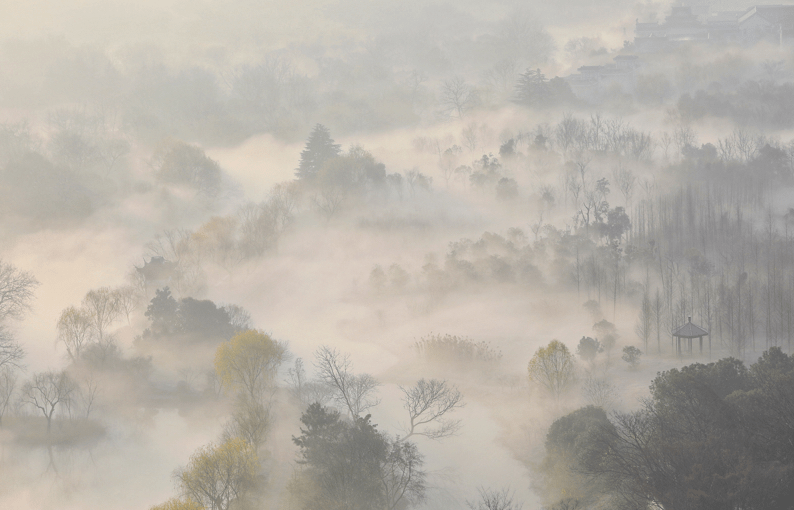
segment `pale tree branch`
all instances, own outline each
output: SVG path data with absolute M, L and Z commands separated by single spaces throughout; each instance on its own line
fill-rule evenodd
M 356 375 L 352 373 L 351 363 L 348 355 L 342 355 L 335 349 L 323 345 L 315 354 L 315 366 L 318 371 L 318 378 L 334 391 L 333 401 L 350 412 L 351 417 L 358 417 L 364 412 L 380 403 L 380 399 L 374 396 L 374 392 L 379 385 L 378 381 L 368 374 Z
M 439 439 L 453 435 L 460 429 L 460 420 L 450 420 L 446 418 L 447 414 L 465 405 L 462 400 L 462 395 L 456 387 L 449 384 L 445 381 L 420 379 L 415 386 L 409 388 L 399 387 L 404 394 L 403 403 L 409 415 L 409 424 L 406 428 L 406 434 L 402 439 L 404 440 L 414 435 L 419 435 L 434 439 Z M 432 423 L 437 425 L 434 427 L 423 427 Z

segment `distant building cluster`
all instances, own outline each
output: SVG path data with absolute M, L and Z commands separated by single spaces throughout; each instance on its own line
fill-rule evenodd
M 695 42 L 720 44 L 727 43 L 736 43 L 750 45 L 763 41 L 773 42 L 782 45 L 791 43 L 794 38 L 794 5 L 755 5 L 743 11 L 733 11 L 711 12 L 708 2 L 694 0 L 674 6 L 664 22 L 636 22 L 634 44 L 635 51 L 639 53 L 659 52 L 673 49 L 682 44 Z
M 781 45 L 794 45 L 794 5 L 756 5 L 742 11 L 728 11 L 712 12 L 708 0 L 690 0 L 673 6 L 670 13 L 663 22 L 636 22 L 633 49 L 636 54 L 656 53 L 672 51 L 684 44 L 737 44 L 749 46 L 765 41 Z M 618 89 L 629 93 L 634 91 L 636 86 L 636 70 L 643 66 L 637 55 L 622 54 L 614 58 L 614 62 L 603 65 L 587 65 L 578 68 L 578 73 L 565 78 L 576 96 L 588 100 L 597 101 L 607 89 Z

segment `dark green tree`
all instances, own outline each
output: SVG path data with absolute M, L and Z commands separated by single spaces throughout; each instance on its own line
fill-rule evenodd
M 178 303 L 172 296 L 169 287 L 156 290 L 156 295 L 150 302 L 144 315 L 151 321 L 150 332 L 157 335 L 164 334 L 169 334 L 175 332 L 177 327 L 177 314 Z
M 424 474 L 421 470 L 422 456 L 411 442 L 392 440 L 386 435 L 377 430 L 377 426 L 371 423 L 370 416 L 357 417 L 352 421 L 344 420 L 339 412 L 315 403 L 308 407 L 301 417 L 301 435 L 292 439 L 299 448 L 298 464 L 303 467 L 291 482 L 290 489 L 296 507 L 307 510 L 316 508 L 361 510 L 405 508 L 408 504 L 420 502 L 424 494 Z
M 577 349 L 577 353 L 584 361 L 592 362 L 598 353 L 603 352 L 604 348 L 597 339 L 590 337 L 583 336 L 580 340 Z
M 551 91 L 549 87 L 547 78 L 539 69 L 535 70 L 529 69 L 519 77 L 515 92 L 514 102 L 526 106 L 543 106 L 551 97 Z
M 603 430 L 610 430 L 614 428 L 608 419 L 604 410 L 599 407 L 587 406 L 555 420 L 547 432 L 545 443 L 546 455 L 537 468 L 542 482 L 540 491 L 546 503 L 551 504 L 573 499 L 583 506 L 587 503 L 592 504 L 603 497 L 598 481 L 590 478 L 578 470 L 577 463 L 597 463 L 605 453 L 599 449 L 604 446 L 596 440 Z
M 512 101 L 523 106 L 539 108 L 547 108 L 564 104 L 574 104 L 578 101 L 569 85 L 564 79 L 558 77 L 548 80 L 539 69 L 534 70 L 529 69 L 520 76 L 515 88 L 515 94 Z
M 235 328 L 226 307 L 219 307 L 213 302 L 209 300 L 197 300 L 191 297 L 183 298 L 178 301 L 173 298 L 169 288 L 156 290 L 156 295 L 150 302 L 145 313 L 146 317 L 151 321 L 151 325 L 143 334 L 143 338 L 154 338 L 172 335 L 184 336 L 190 339 L 211 340 L 227 340 L 235 334 Z
M 340 154 L 341 148 L 339 144 L 335 144 L 328 129 L 321 124 L 317 124 L 310 135 L 305 147 L 301 154 L 301 158 L 299 166 L 296 170 L 296 178 L 304 180 L 311 180 L 316 177 L 326 162 Z
M 227 340 L 235 334 L 234 326 L 232 326 L 228 312 L 209 300 L 198 300 L 188 297 L 180 300 L 177 311 L 178 327 L 181 333 L 208 339 L 220 339 Z
M 731 508 L 747 510 L 790 509 L 794 496 L 794 448 L 790 445 L 794 420 L 794 360 L 774 346 L 748 371 L 740 361 L 730 358 L 706 365 L 696 364 L 660 373 L 650 387 L 651 396 L 637 412 L 613 414 L 612 425 L 601 426 L 579 449 L 571 469 L 597 479 L 605 494 L 617 495 L 628 503 L 627 508 L 647 508 L 651 506 L 705 510 Z

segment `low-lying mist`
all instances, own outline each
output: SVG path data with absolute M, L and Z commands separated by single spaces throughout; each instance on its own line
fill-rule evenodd
M 791 27 L 774 32 L 745 5 L 711 5 L 709 16 L 736 19 L 731 39 L 674 39 L 675 22 L 698 31 L 713 18 L 697 18 L 699 2 L 527 5 L 511 1 L 458 3 L 304 2 L 288 7 L 234 3 L 43 2 L 0 9 L 0 166 L 0 508 L 241 509 L 247 508 L 434 509 L 712 508 L 736 503 L 724 480 L 735 480 L 749 508 L 782 508 L 794 456 L 775 441 L 789 414 L 794 302 L 793 236 L 794 143 Z M 651 51 L 641 32 L 654 20 L 665 38 Z M 750 30 L 727 10 L 741 11 L 765 30 Z M 625 458 L 664 459 L 662 470 Z

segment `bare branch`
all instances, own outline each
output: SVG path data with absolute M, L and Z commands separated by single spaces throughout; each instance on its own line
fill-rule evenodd
M 379 404 L 380 400 L 372 394 L 380 384 L 369 374 L 354 375 L 351 371 L 351 364 L 348 355 L 342 355 L 335 349 L 325 346 L 319 349 L 315 355 L 315 365 L 318 370 L 318 377 L 324 384 L 333 389 L 334 393 L 333 399 L 336 403 L 350 412 L 351 417 L 357 417 L 367 410 Z
M 24 351 L 14 339 L 11 333 L 0 323 L 0 368 L 7 366 L 19 367 L 19 363 L 24 356 Z
M 480 487 L 478 490 L 480 498 L 474 502 L 467 501 L 467 506 L 472 510 L 521 510 L 523 506 L 521 503 L 514 502 L 514 492 L 508 488 L 504 488 L 500 490 L 493 490 Z
M 51 371 L 35 374 L 32 379 L 25 383 L 21 391 L 21 401 L 41 411 L 47 421 L 47 432 L 50 432 L 53 415 L 58 405 L 67 403 L 76 387 L 74 383 L 65 371 L 58 372 Z
M 40 284 L 31 273 L 18 270 L 14 265 L 0 261 L 0 322 L 10 319 L 21 319 L 30 308 L 30 302 L 33 297 L 33 290 Z
M 444 418 L 445 415 L 465 405 L 462 401 L 462 395 L 455 386 L 450 385 L 445 381 L 420 379 L 415 386 L 409 388 L 399 387 L 404 394 L 403 402 L 405 408 L 408 412 L 410 421 L 403 441 L 413 435 L 420 435 L 433 439 L 440 439 L 454 434 L 460 429 L 460 420 L 451 420 Z M 435 422 L 436 428 L 425 428 L 424 426 Z

